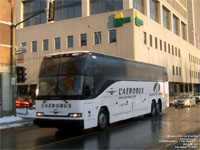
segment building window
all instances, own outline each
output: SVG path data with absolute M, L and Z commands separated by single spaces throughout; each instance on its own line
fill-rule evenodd
M 81 48 L 83 46 L 87 46 L 87 34 L 81 34 Z
M 177 47 L 175 47 L 175 56 L 177 56 Z
M 69 48 L 73 48 L 73 36 L 67 36 L 67 47 Z
M 189 84 L 189 92 L 192 92 L 192 84 Z
M 48 49 L 48 40 L 46 39 L 47 40 L 43 40 L 43 51 L 47 51 Z
M 146 32 L 143 32 L 144 34 L 143 33 L 144 37 L 144 44 L 147 44 L 147 36 Z
M 157 0 L 150 0 L 150 15 L 151 19 L 152 19 L 157 22 L 159 22 L 158 17 L 158 5 L 159 3 L 155 1 Z
M 101 32 L 94 32 L 95 40 L 95 45 L 101 44 Z
M 26 53 L 27 49 L 26 51 L 26 42 L 24 42 L 21 44 L 23 53 Z
M 180 92 L 183 93 L 184 92 L 183 89 L 183 84 L 180 84 Z
M 176 67 L 172 66 L 172 72 L 174 76 L 175 74 L 175 68 Z
M 178 35 L 179 33 L 178 29 L 179 27 L 179 21 L 177 17 L 173 15 L 173 30 L 174 34 Z
M 163 8 L 163 23 L 164 27 L 170 30 L 170 14 L 169 10 L 164 7 Z
M 60 20 L 62 20 L 74 18 L 81 17 L 82 11 L 82 4 L 81 0 L 56 0 L 55 3 L 55 17 L 57 21 Z
M 172 55 L 174 55 L 174 46 L 172 44 Z
M 32 52 L 37 52 L 37 41 L 32 41 Z
M 155 37 L 155 47 L 157 50 L 157 37 Z
M 133 3 L 133 7 L 139 11 L 144 14 L 144 0 L 134 0 Z
M 167 46 L 165 41 L 164 43 L 164 50 L 166 53 L 167 50 Z
M 185 84 L 185 92 L 186 92 L 190 91 L 188 89 L 188 84 Z
M 178 77 L 178 67 L 176 67 L 176 74 Z
M 123 0 L 90 0 L 90 11 L 91 15 L 103 13 L 113 11 L 122 10 L 123 8 Z
M 23 2 L 23 10 L 24 8 L 23 15 L 23 20 L 24 20 L 29 17 L 33 15 L 46 8 L 47 2 L 46 0 L 30 0 L 32 1 L 27 1 Z M 31 18 L 24 22 L 24 27 L 40 24 L 46 23 L 46 18 L 47 14 L 46 11 L 42 13 L 32 18 Z
M 181 67 L 179 67 L 179 76 L 181 76 Z
M 160 50 L 162 50 L 162 40 L 160 40 Z
M 113 43 L 117 41 L 116 36 L 116 30 L 111 30 L 109 31 L 110 43 Z
M 168 52 L 170 55 L 170 44 L 168 44 Z
M 61 42 L 60 38 L 55 38 L 55 50 L 61 49 Z
M 152 35 L 149 35 L 150 45 L 152 48 Z
M 181 31 L 182 31 L 181 35 L 182 39 L 186 40 L 186 26 L 182 21 L 181 23 Z

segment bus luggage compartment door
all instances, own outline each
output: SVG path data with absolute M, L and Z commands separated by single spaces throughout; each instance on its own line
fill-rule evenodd
M 94 102 L 86 102 L 88 103 L 84 103 L 84 117 L 83 115 L 84 119 L 84 129 L 95 127 L 97 126 L 97 119 L 94 118 L 97 118 L 96 107 Z

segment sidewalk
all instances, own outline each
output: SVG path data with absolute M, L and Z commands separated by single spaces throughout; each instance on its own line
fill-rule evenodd
M 17 109 L 16 112 L 17 113 L 16 116 L 9 116 L 1 118 L 0 119 L 0 130 L 2 130 L 10 128 L 14 128 L 24 126 L 29 126 L 33 125 L 33 121 L 35 117 L 35 110 L 23 109 Z
M 33 118 L 28 119 L 26 118 L 22 118 L 22 120 L 10 122 L 2 123 L 0 123 L 0 130 L 2 130 L 6 129 L 19 127 L 26 126 L 32 126 L 33 124 Z

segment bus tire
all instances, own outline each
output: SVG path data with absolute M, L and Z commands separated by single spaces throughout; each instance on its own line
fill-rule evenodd
M 159 101 L 156 105 L 156 115 L 159 116 L 160 116 L 161 112 L 161 105 Z
M 151 113 L 150 113 L 152 117 L 156 116 L 156 102 L 154 101 L 152 101 L 151 108 Z
M 100 109 L 100 111 L 98 117 L 98 129 L 101 130 L 105 129 L 107 127 L 108 123 L 108 113 L 104 110 L 106 109 Z

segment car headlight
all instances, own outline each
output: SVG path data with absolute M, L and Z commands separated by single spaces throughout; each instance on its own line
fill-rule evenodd
M 185 102 L 186 104 L 190 104 L 190 100 L 188 98 Z

